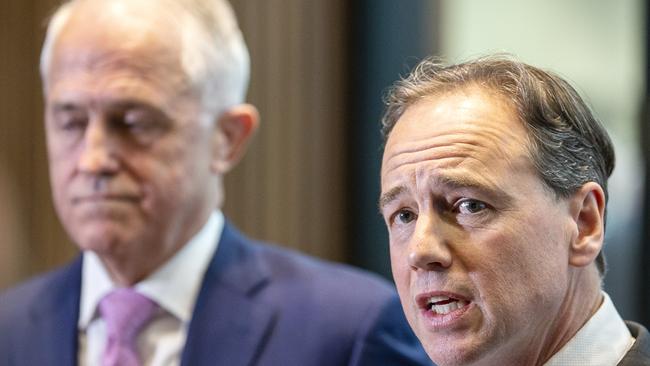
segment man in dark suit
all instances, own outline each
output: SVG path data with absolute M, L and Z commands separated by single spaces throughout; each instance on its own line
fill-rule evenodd
M 243 103 L 249 71 L 247 51 L 230 6 L 221 0 L 74 0 L 61 6 L 51 19 L 40 62 L 46 105 L 46 132 L 53 196 L 58 215 L 71 238 L 83 252 L 78 259 L 66 267 L 40 277 L 0 295 L 0 365 L 269 365 L 423 365 L 430 364 L 403 316 L 397 295 L 387 283 L 359 270 L 328 263 L 252 241 L 241 235 L 221 214 L 223 176 L 238 161 L 259 121 L 255 107 Z
M 433 361 L 440 365 L 650 365 L 650 341 L 647 330 L 637 323 L 623 321 L 600 284 L 606 267 L 602 253 L 608 178 L 614 167 L 614 150 L 608 135 L 575 90 L 560 77 L 505 56 L 490 56 L 447 67 L 434 60 L 424 60 L 407 78 L 397 83 L 387 97 L 388 107 L 382 123 L 386 142 L 382 166 L 382 194 L 379 203 L 389 231 L 393 274 L 408 321 Z

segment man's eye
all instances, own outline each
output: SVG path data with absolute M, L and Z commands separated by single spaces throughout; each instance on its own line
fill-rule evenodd
M 145 120 L 136 120 L 134 121 L 126 121 L 125 126 L 125 128 L 127 128 L 131 131 L 135 133 L 145 133 L 151 131 L 155 125 L 151 121 Z
M 147 116 L 140 114 L 132 113 L 128 113 L 116 119 L 120 123 L 116 123 L 116 125 L 119 124 L 124 128 L 132 130 L 146 130 L 150 128 L 154 125 L 153 120 Z
M 51 116 L 53 123 L 53 127 L 56 129 L 67 132 L 76 132 L 84 130 L 88 123 L 88 114 L 82 108 L 65 104 L 67 105 L 52 107 Z
M 159 131 L 159 125 L 154 119 L 147 115 L 142 113 L 127 113 L 123 114 L 118 114 L 111 116 L 110 124 L 115 131 L 125 138 L 130 138 L 139 143 L 146 144 L 151 143 L 157 135 Z
M 401 210 L 397 212 L 396 216 L 396 220 L 403 224 L 409 223 L 416 219 L 416 214 L 411 211 L 407 210 Z
M 130 111 L 119 117 L 119 123 L 115 123 L 118 125 L 126 132 L 140 140 L 151 142 L 157 136 L 165 132 L 169 127 L 170 123 L 164 118 L 154 113 L 139 111 Z
M 79 118 L 73 117 L 59 119 L 57 124 L 61 130 L 68 132 L 73 132 L 80 131 L 84 130 L 87 124 L 87 119 L 80 117 Z
M 484 210 L 488 207 L 486 203 L 477 200 L 469 199 L 460 201 L 456 206 L 456 209 L 459 213 L 464 214 L 475 214 L 480 212 Z

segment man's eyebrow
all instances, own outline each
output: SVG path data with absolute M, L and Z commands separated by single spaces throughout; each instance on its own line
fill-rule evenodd
M 378 203 L 378 207 L 380 211 L 381 212 L 385 206 L 392 202 L 393 201 L 400 195 L 406 191 L 406 187 L 402 186 L 398 186 L 391 189 L 385 193 L 381 195 L 381 196 Z
M 448 189 L 461 189 L 465 188 L 484 189 L 489 188 L 486 184 L 481 182 L 478 180 L 471 177 L 465 176 L 439 176 L 434 179 L 433 184 L 444 187 Z
M 436 186 L 442 187 L 446 190 L 450 190 L 473 189 L 478 190 L 490 196 L 494 199 L 497 199 L 506 204 L 510 201 L 510 197 L 502 191 L 493 186 L 487 182 L 467 176 L 448 176 L 446 175 L 433 178 L 432 184 Z M 381 212 L 385 206 L 397 199 L 400 195 L 407 191 L 406 187 L 402 185 L 393 188 L 381 195 L 378 204 L 379 211 Z
M 468 189 L 480 192 L 490 198 L 495 202 L 499 202 L 503 205 L 510 205 L 512 201 L 512 197 L 504 190 L 497 185 L 490 181 L 469 176 L 441 176 L 434 179 L 433 184 L 442 187 L 446 190 L 459 190 Z
M 54 112 L 61 112 L 76 111 L 81 109 L 77 104 L 70 102 L 64 101 L 60 101 L 62 102 L 58 102 L 52 103 L 51 108 Z
M 433 179 L 433 185 L 442 186 L 448 189 L 460 189 L 467 188 L 484 189 L 487 187 L 478 181 L 469 177 L 464 177 L 440 176 Z M 396 199 L 400 195 L 404 193 L 408 189 L 404 186 L 397 186 L 382 194 L 378 203 L 378 207 L 381 212 L 384 207 Z
M 110 101 L 106 104 L 112 109 L 131 109 L 135 108 L 144 109 L 154 109 L 150 101 L 146 100 L 139 99 L 133 98 L 123 99 L 118 100 Z

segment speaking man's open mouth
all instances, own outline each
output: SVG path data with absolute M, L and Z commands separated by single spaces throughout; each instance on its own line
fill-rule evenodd
M 418 295 L 416 299 L 418 306 L 427 322 L 427 326 L 437 330 L 454 326 L 471 307 L 472 303 L 469 299 L 461 295 L 455 293 L 435 291 Z

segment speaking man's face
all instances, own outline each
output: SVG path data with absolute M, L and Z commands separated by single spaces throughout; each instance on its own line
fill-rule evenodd
M 106 14 L 111 8 L 93 12 L 81 10 L 68 22 L 55 44 L 45 80 L 47 140 L 51 180 L 56 209 L 68 233 L 81 248 L 126 260 L 167 257 L 198 230 L 213 207 L 216 183 L 211 165 L 215 141 L 214 126 L 201 110 L 198 96 L 194 94 L 181 67 L 179 41 L 173 33 L 165 35 L 161 29 L 137 29 L 119 24 Z
M 479 360 L 485 364 L 526 364 L 525 352 L 539 352 L 539 338 L 558 328 L 563 319 L 559 316 L 568 287 L 569 268 L 568 263 L 569 245 L 575 226 L 567 202 L 556 198 L 538 177 L 529 156 L 527 135 L 513 108 L 501 97 L 480 88 L 470 87 L 424 98 L 408 108 L 395 125 L 387 141 L 382 164 L 380 208 L 389 231 L 392 271 L 407 319 L 434 362 L 443 365 L 466 365 Z

